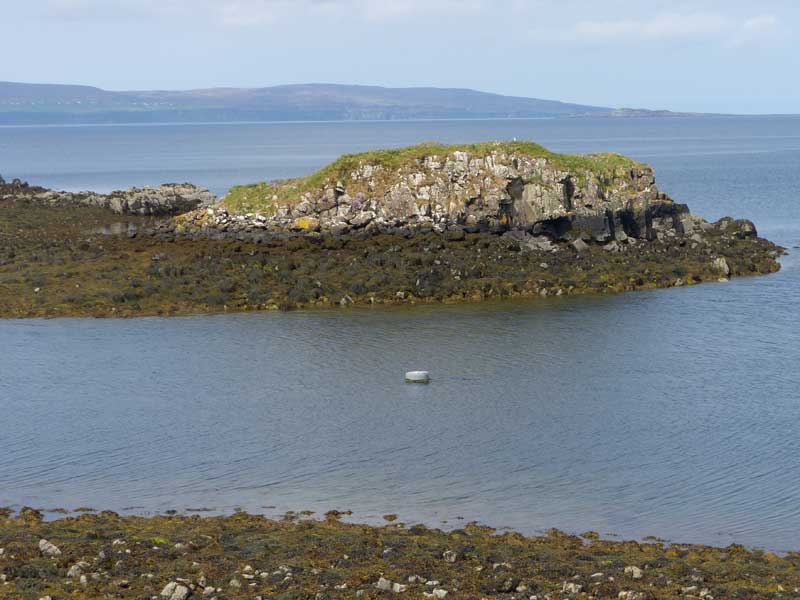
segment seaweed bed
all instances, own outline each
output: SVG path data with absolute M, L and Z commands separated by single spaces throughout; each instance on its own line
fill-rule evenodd
M 781 268 L 776 258 L 783 250 L 762 238 L 738 236 L 718 227 L 706 232 L 700 244 L 684 237 L 619 245 L 615 252 L 594 243 L 578 252 L 570 243 L 555 243 L 556 251 L 536 249 L 509 235 L 457 232 L 335 237 L 317 235 L 278 236 L 261 240 L 178 236 L 146 217 L 122 216 L 98 208 L 67 206 L 44 206 L 20 199 L 0 202 L 0 317 L 115 316 L 161 315 L 359 305 L 459 302 L 501 298 L 593 294 L 693 284 L 735 276 L 771 273 Z M 722 275 L 714 257 L 723 257 L 730 272 Z
M 40 512 L 25 508 L 16 516 L 8 510 L 0 512 L 0 598 L 158 598 L 181 600 L 189 597 L 301 599 L 370 598 L 506 598 L 510 599 L 615 598 L 630 600 L 682 598 L 726 599 L 797 598 L 800 584 L 800 554 L 777 555 L 732 545 L 725 549 L 692 545 L 607 541 L 590 532 L 577 537 L 553 530 L 541 537 L 526 537 L 472 524 L 450 532 L 393 522 L 394 515 L 386 515 L 387 525 L 378 527 L 340 522 L 340 512 L 332 511 L 321 520 L 290 512 L 281 521 L 242 513 L 221 517 L 180 516 L 122 517 L 110 511 L 44 521 Z

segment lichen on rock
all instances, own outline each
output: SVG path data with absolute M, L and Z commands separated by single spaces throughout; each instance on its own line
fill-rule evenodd
M 182 224 L 212 229 L 232 219 L 236 222 L 235 230 L 258 228 L 276 231 L 317 231 L 339 234 L 356 231 L 391 234 L 400 231 L 435 231 L 500 232 L 510 230 L 521 230 L 559 240 L 581 239 L 599 242 L 637 238 L 652 239 L 695 226 L 686 206 L 675 202 L 657 189 L 653 168 L 617 154 L 571 155 L 556 154 L 530 142 L 498 142 L 458 146 L 425 145 L 345 156 L 307 178 L 234 187 L 223 200 L 214 219 L 199 210 L 181 217 Z

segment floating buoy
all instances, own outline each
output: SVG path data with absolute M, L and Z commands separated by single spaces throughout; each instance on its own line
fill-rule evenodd
M 405 374 L 405 383 L 411 383 L 428 384 L 430 380 L 429 372 L 425 371 L 410 371 Z

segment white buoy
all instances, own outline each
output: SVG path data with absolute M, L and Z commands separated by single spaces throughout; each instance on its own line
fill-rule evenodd
M 410 371 L 405 373 L 405 379 L 406 383 L 428 384 L 430 380 L 429 372 L 425 371 Z

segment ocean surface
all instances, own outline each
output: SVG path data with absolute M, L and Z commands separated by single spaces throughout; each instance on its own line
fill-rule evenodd
M 778 550 L 800 550 L 800 261 L 800 118 L 787 117 L 248 124 L 0 128 L 0 173 L 50 187 L 101 190 L 188 180 L 222 193 L 232 184 L 307 174 L 343 153 L 426 141 L 455 142 L 530 138 L 560 152 L 619 151 L 655 165 L 660 188 L 710 220 L 726 215 L 753 219 L 761 234 L 789 248 L 780 274 L 715 284 L 604 297 L 555 299 L 459 306 L 106 320 L 77 319 L 0 321 L 0 505 L 50 508 L 87 506 L 142 514 L 199 509 L 228 512 L 238 508 L 275 515 L 287 510 L 353 510 L 355 521 L 380 521 L 381 514 L 397 513 L 403 521 L 451 527 L 473 520 L 535 534 L 553 526 L 572 532 L 591 530 L 633 539 L 653 535 L 674 541 L 725 545 L 732 542 Z M 427 386 L 404 385 L 404 371 L 428 368 L 434 380 Z

